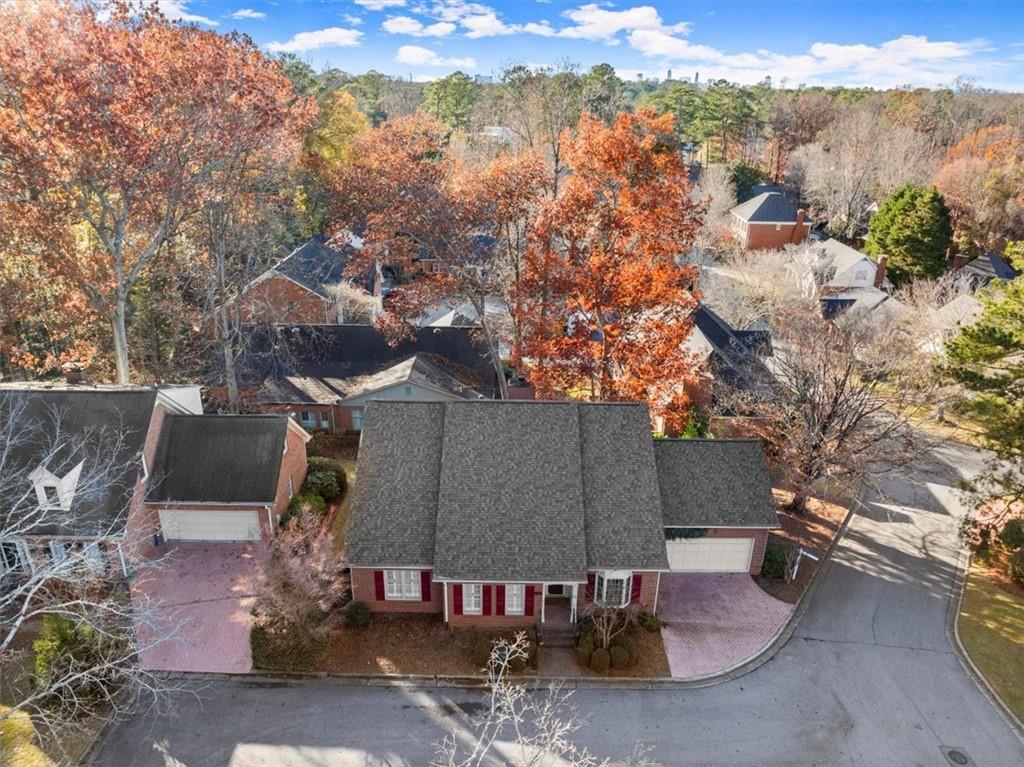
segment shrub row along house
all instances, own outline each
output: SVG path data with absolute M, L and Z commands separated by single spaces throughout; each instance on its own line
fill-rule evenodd
M 761 442 L 746 440 L 654 440 L 646 405 L 619 403 L 455 401 L 443 403 L 373 402 L 367 409 L 346 533 L 346 549 L 352 571 L 353 599 L 367 604 L 373 612 L 437 613 L 451 626 L 535 626 L 554 629 L 573 623 L 589 604 L 638 607 L 656 613 L 660 580 L 674 572 L 760 572 L 768 531 L 778 526 Z
M 70 550 L 83 547 L 98 571 L 116 570 L 128 576 L 132 557 L 150 555 L 164 541 L 256 540 L 270 536 L 293 491 L 305 479 L 307 433 L 285 415 L 203 416 L 199 387 L 96 386 L 51 384 L 4 384 L 0 389 L 2 417 L 16 421 L 5 429 L 3 523 L 0 532 L 0 576 L 35 568 L 52 559 L 61 560 Z

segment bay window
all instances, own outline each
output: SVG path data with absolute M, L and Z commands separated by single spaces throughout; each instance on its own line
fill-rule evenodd
M 628 571 L 602 571 L 597 574 L 594 593 L 594 602 L 599 605 L 611 607 L 623 607 L 629 603 L 632 583 L 632 573 Z
M 419 570 L 384 570 L 385 600 L 394 600 L 417 601 L 421 599 L 421 576 Z

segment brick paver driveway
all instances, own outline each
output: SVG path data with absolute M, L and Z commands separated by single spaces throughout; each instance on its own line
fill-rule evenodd
M 145 668 L 163 670 L 236 673 L 250 671 L 252 666 L 249 637 L 252 586 L 259 554 L 258 544 L 182 544 L 166 547 L 159 568 L 141 573 L 132 584 L 133 596 L 147 604 L 156 622 L 139 626 L 142 663 Z M 168 635 L 169 639 L 156 642 L 156 638 Z
M 674 573 L 661 575 L 658 612 L 667 625 L 661 630 L 672 676 L 676 678 L 687 678 L 703 676 L 724 670 L 753 655 L 767 644 L 789 616 L 792 606 L 765 594 L 748 574 Z

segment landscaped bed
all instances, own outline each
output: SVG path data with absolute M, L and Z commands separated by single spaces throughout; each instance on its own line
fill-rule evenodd
M 798 600 L 820 563 L 805 556 L 800 563 L 796 579 L 790 582 L 771 576 L 770 558 L 778 546 L 802 547 L 808 552 L 820 558 L 834 539 L 848 509 L 838 503 L 831 503 L 812 497 L 808 502 L 807 512 L 802 515 L 785 510 L 785 506 L 792 498 L 792 493 L 775 488 L 773 492 L 782 528 L 771 532 L 769 536 L 769 551 L 764 574 L 756 578 L 760 587 L 775 598 L 793 604 Z
M 959 620 L 959 634 L 963 645 L 971 659 L 1006 704 L 1019 718 L 1024 719 L 1024 588 L 1009 579 L 1004 562 L 997 561 L 983 562 L 976 560 L 971 564 Z
M 600 678 L 620 677 L 633 678 L 669 678 L 671 674 L 660 631 L 649 631 L 641 629 L 633 635 L 637 650 L 637 656 L 635 662 L 625 667 L 617 669 L 611 669 L 604 673 L 598 673 L 576 663 L 572 664 L 577 676 Z

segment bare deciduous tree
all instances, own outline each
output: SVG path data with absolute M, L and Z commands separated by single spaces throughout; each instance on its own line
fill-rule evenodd
M 802 513 L 815 484 L 824 478 L 872 483 L 875 478 L 907 465 L 930 449 L 933 441 L 914 427 L 914 420 L 927 413 L 934 402 L 934 388 L 913 339 L 898 322 L 884 321 L 873 313 L 852 310 L 832 322 L 824 321 L 817 310 L 795 310 L 778 321 L 774 338 L 773 370 L 780 384 L 771 390 L 728 390 L 720 406 L 729 411 L 749 415 L 751 428 L 768 443 L 796 494 L 789 508 Z
M 126 538 L 114 549 L 112 541 L 123 536 L 133 482 L 123 483 L 123 476 L 134 478 L 138 466 L 122 458 L 126 429 L 120 424 L 85 430 L 70 427 L 67 413 L 58 407 L 30 408 L 28 396 L 19 392 L 0 392 L 0 615 L 0 669 L 12 675 L 23 633 L 32 633 L 46 617 L 62 618 L 90 639 L 88 653 L 72 657 L 65 655 L 58 663 L 14 685 L 16 694 L 11 706 L 0 709 L 0 722 L 25 711 L 38 729 L 49 732 L 59 744 L 62 734 L 97 717 L 115 719 L 137 711 L 140 706 L 161 706 L 177 685 L 143 668 L 140 656 L 158 644 L 175 639 L 176 626 L 163 618 L 140 596 L 130 597 L 123 579 L 125 570 L 137 577 L 160 565 L 160 560 L 138 557 L 133 541 Z M 81 507 L 113 496 L 121 511 L 86 531 L 78 517 Z M 37 495 L 36 473 L 41 466 L 56 477 L 74 477 L 73 486 L 59 486 L 60 502 L 43 503 Z M 46 537 L 70 530 L 75 532 L 56 546 L 48 546 Z
M 432 767 L 478 767 L 498 761 L 511 767 L 596 767 L 657 767 L 642 746 L 636 746 L 631 756 L 621 761 L 598 757 L 576 743 L 572 738 L 583 726 L 583 720 L 571 702 L 572 692 L 555 685 L 543 692 L 533 691 L 510 680 L 508 673 L 513 660 L 525 660 L 528 654 L 528 641 L 525 634 L 518 634 L 512 642 L 503 641 L 496 644 L 491 653 L 491 672 L 487 688 L 488 700 L 487 710 L 474 723 L 472 736 L 466 743 L 454 732 L 437 745 L 437 755 L 431 763 Z
M 724 164 L 714 164 L 704 169 L 698 182 L 694 187 L 691 196 L 695 203 L 705 205 L 703 222 L 695 238 L 694 249 L 699 255 L 713 250 L 725 239 L 729 232 L 728 212 L 736 205 L 736 194 L 729 167 Z

